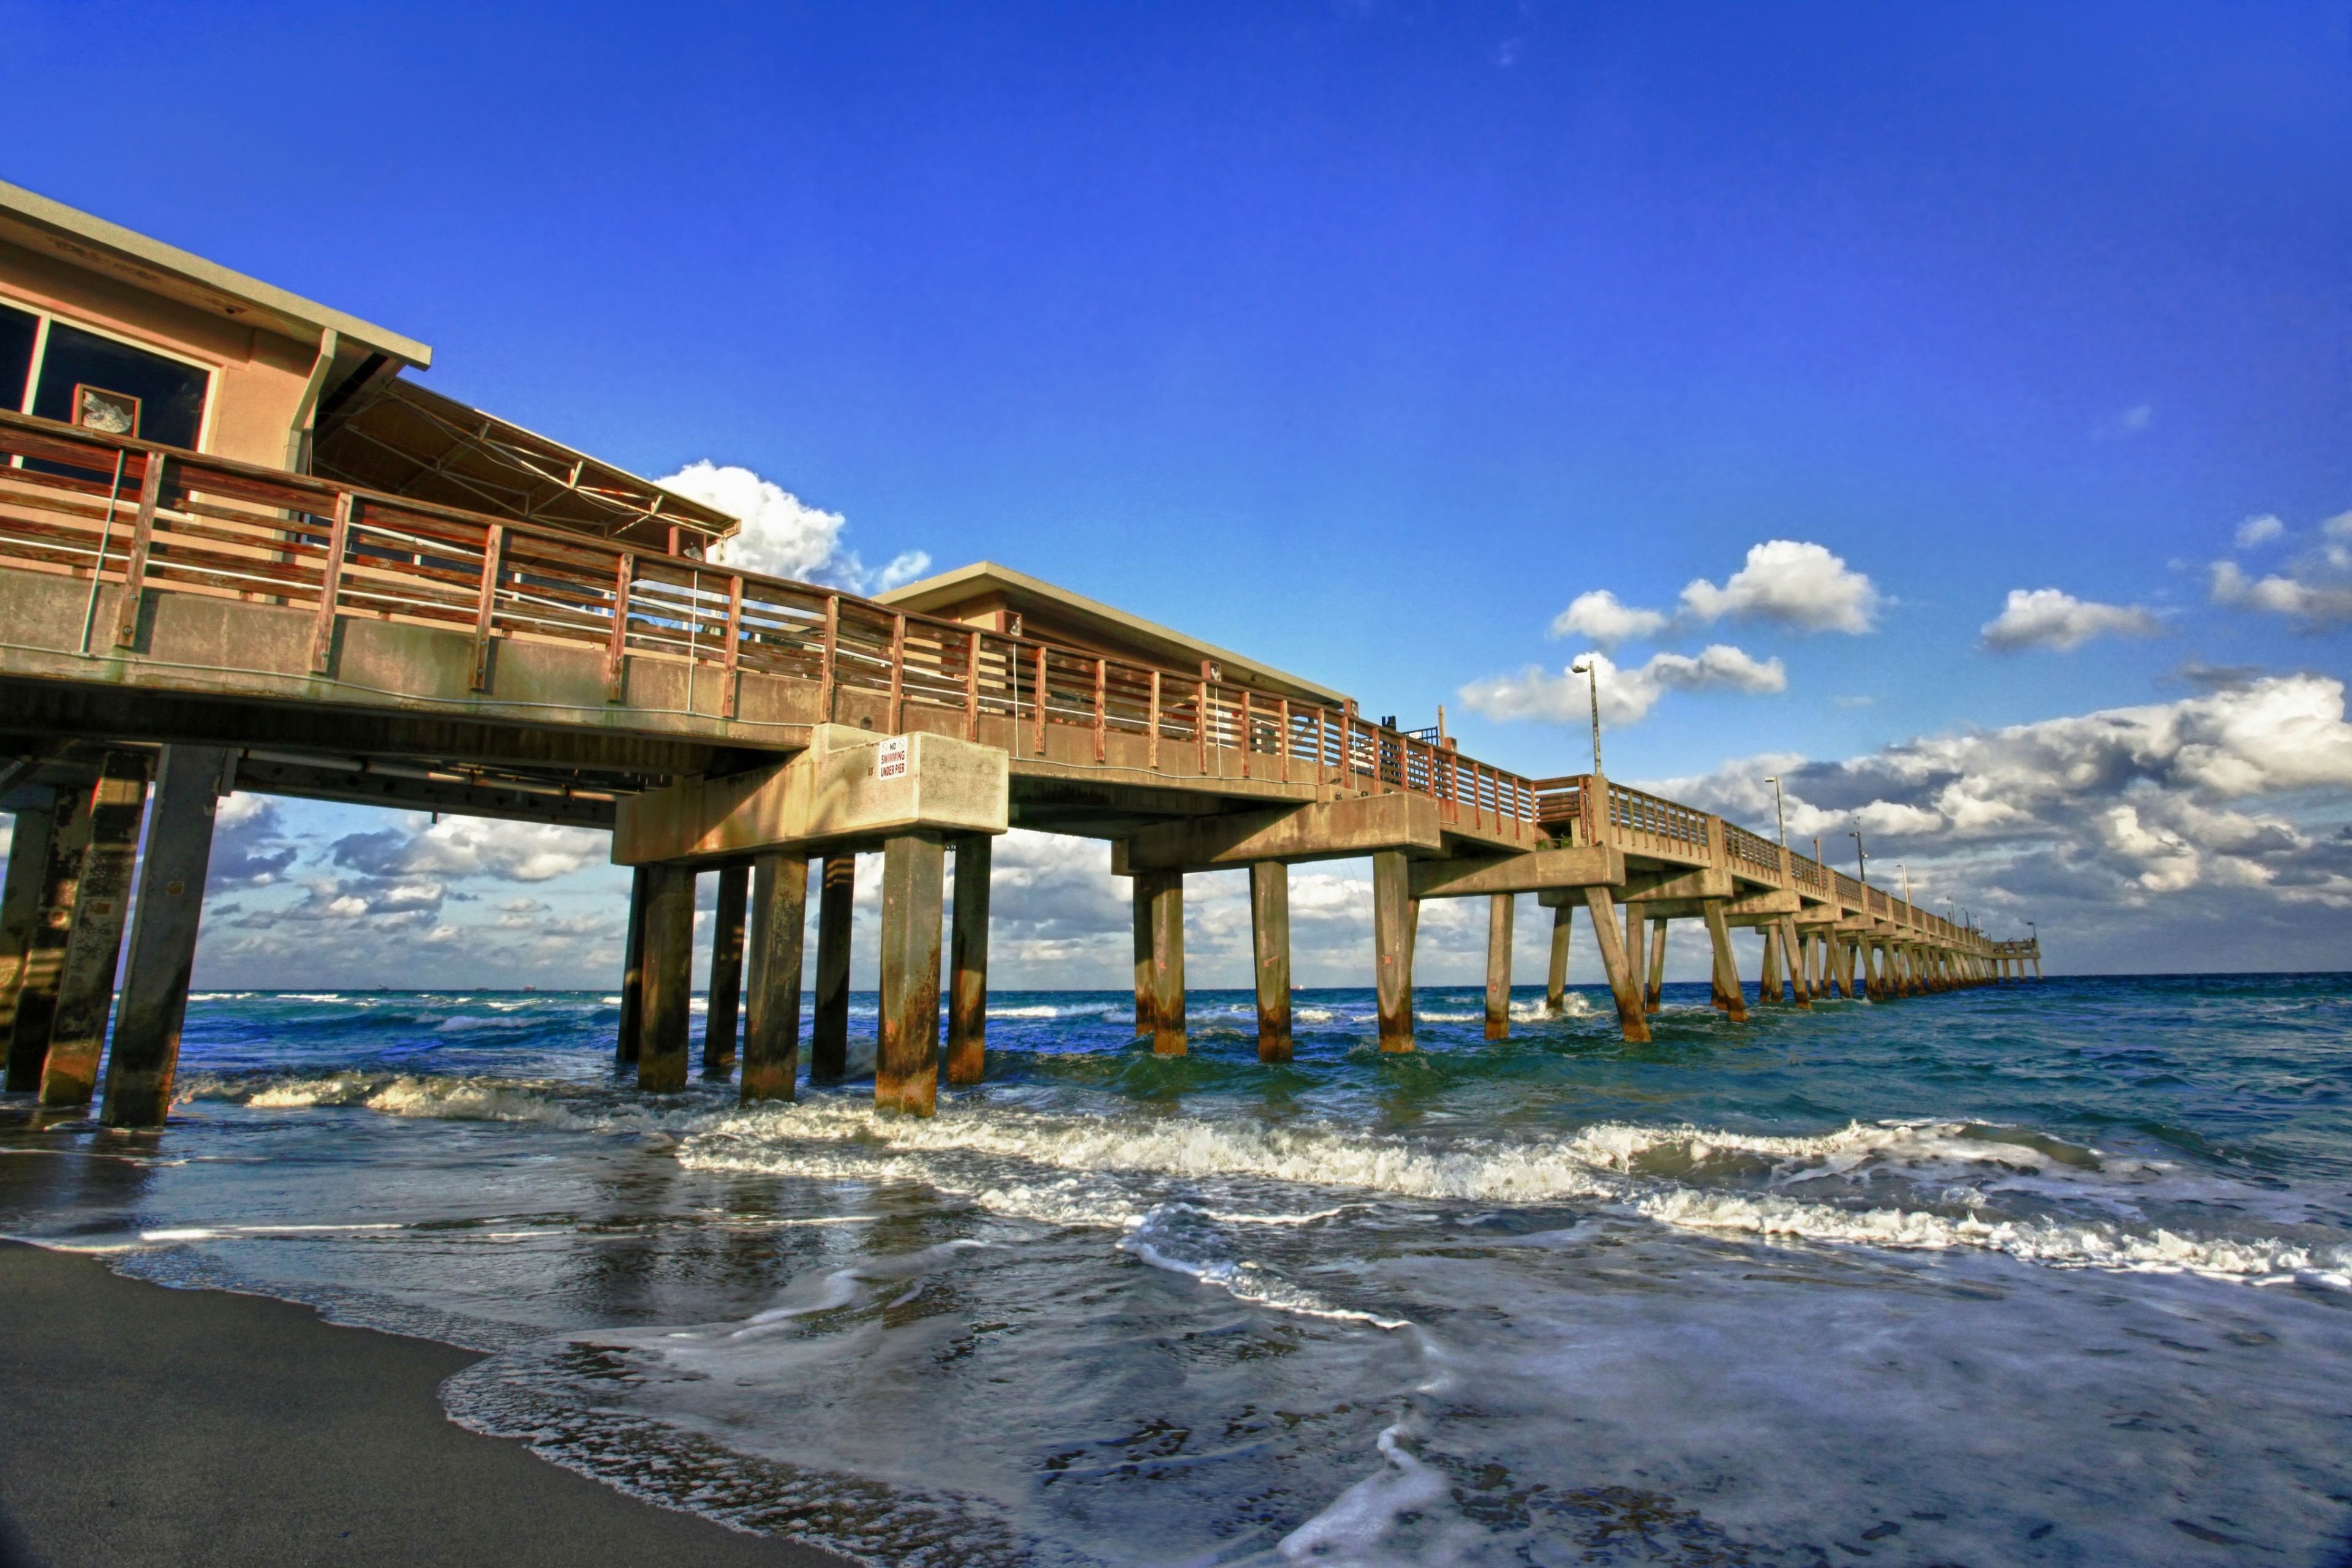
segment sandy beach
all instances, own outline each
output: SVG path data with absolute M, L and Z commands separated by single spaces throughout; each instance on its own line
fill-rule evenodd
M 167 1289 L 115 1276 L 95 1259 L 0 1242 L 0 1384 L 9 1439 L 0 1446 L 0 1564 L 77 1568 L 80 1565 L 425 1563 L 506 1565 L 690 1563 L 713 1568 L 837 1568 L 847 1560 L 793 1542 L 754 1537 L 634 1500 L 535 1457 L 520 1443 L 469 1434 L 444 1416 L 436 1386 L 478 1357 L 440 1343 L 329 1324 L 309 1309 L 253 1296 Z

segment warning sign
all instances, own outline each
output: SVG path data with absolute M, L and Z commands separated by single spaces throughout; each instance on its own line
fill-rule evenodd
M 878 746 L 876 778 L 885 780 L 907 777 L 908 770 L 909 742 L 906 736 L 886 738 Z

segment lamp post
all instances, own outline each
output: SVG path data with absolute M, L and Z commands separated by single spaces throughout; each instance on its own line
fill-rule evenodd
M 1774 787 L 1776 802 L 1776 820 L 1778 824 L 1780 847 L 1786 849 L 1786 831 L 1784 800 L 1780 778 L 1769 775 L 1766 781 Z
M 1864 887 L 1867 888 L 1866 858 L 1862 834 L 1858 828 L 1850 831 L 1848 836 L 1856 842 L 1858 879 Z
M 1898 863 L 1898 870 L 1901 879 L 1905 902 L 1908 904 L 1911 900 L 1911 888 L 1909 880 L 1906 863 Z
M 1577 660 L 1571 667 L 1570 673 L 1582 673 L 1588 676 L 1593 759 L 1593 773 L 1597 775 L 1602 773 L 1600 721 L 1598 711 L 1597 689 L 1597 665 L 1595 657 L 1589 655 Z

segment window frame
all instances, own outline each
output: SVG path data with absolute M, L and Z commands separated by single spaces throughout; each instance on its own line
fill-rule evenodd
M 202 373 L 205 378 L 204 404 L 194 451 L 209 452 L 215 426 L 221 365 L 180 350 L 159 345 L 152 342 L 0 289 L 0 304 L 34 315 L 37 322 L 22 401 L 15 412 L 29 415 L 39 392 L 53 321 L 61 323 L 134 350 L 173 361 Z M 21 468 L 21 459 L 11 458 L 6 466 Z

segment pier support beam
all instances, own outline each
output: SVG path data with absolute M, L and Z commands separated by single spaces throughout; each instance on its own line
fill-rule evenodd
M 978 1084 L 984 1075 L 992 837 L 981 834 L 959 835 L 954 842 L 953 922 L 950 963 L 950 987 L 946 1081 L 953 1087 Z
M 809 857 L 776 851 L 758 857 L 752 867 L 748 971 L 749 984 L 740 1087 L 741 1103 L 796 1100 Z
M 1670 921 L 1660 917 L 1652 922 L 1649 936 L 1650 940 L 1644 1002 L 1646 1013 L 1653 1015 L 1660 1014 L 1663 1004 L 1663 982 Z
M 1769 923 L 1758 928 L 1760 941 L 1759 1005 L 1780 1004 L 1782 1000 L 1779 957 L 1777 950 L 1777 926 Z
M 935 1111 L 939 1076 L 940 995 L 945 858 L 943 839 L 937 833 L 922 832 L 892 837 L 885 842 L 880 938 L 880 1036 L 875 1082 L 876 1109 L 928 1118 Z
M 1651 933 L 1652 921 L 1647 918 L 1643 906 L 1630 902 L 1622 905 L 1622 936 L 1629 971 L 1636 979 L 1637 984 L 1641 984 L 1652 965 L 1644 943 Z M 1648 1005 L 1645 989 L 1644 994 L 1644 1014 L 1654 1011 Z
M 1713 949 L 1713 971 L 1718 1003 L 1732 1022 L 1746 1023 L 1747 1011 L 1738 974 L 1722 900 L 1701 900 L 1702 916 L 1706 923 Z
M 1147 901 L 1150 942 L 1150 1003 L 1153 1052 L 1160 1055 L 1184 1055 L 1188 1047 L 1184 952 L 1184 885 L 1182 871 L 1160 871 L 1137 874 L 1138 897 Z
M 1372 855 L 1379 1049 L 1387 1052 L 1408 1052 L 1414 1049 L 1412 970 L 1417 907 L 1411 896 L 1408 859 L 1402 851 L 1384 850 Z
M 1259 861 L 1250 867 L 1257 1029 L 1258 1058 L 1262 1063 L 1288 1062 L 1293 1057 L 1290 931 L 1287 865 L 1279 861 Z
M 617 1067 L 634 1066 L 639 1058 L 643 1031 L 644 977 L 646 919 L 653 883 L 653 868 L 649 866 L 634 867 L 625 934 L 620 1010 L 616 1037 L 615 1063 Z
M 1614 901 L 1607 887 L 1589 886 L 1582 890 L 1596 934 L 1596 942 L 1617 1008 L 1623 1039 L 1629 1043 L 1648 1043 L 1651 1037 L 1643 1003 L 1642 978 L 1633 967 L 1618 930 Z
M 163 1126 L 171 1098 L 198 934 L 218 795 L 229 756 L 226 749 L 172 745 L 163 749 L 130 938 L 120 1012 L 108 1058 L 101 1121 L 110 1127 L 147 1128 Z
M 1811 1010 L 1813 986 L 1807 955 L 1798 931 L 1793 916 L 1784 916 L 1777 924 L 1781 947 L 1792 977 L 1795 1005 L 1803 1010 Z
M 1138 872 L 1131 877 L 1132 925 L 1132 955 L 1135 1000 L 1135 1037 L 1139 1038 L 1154 1034 L 1153 1004 L 1154 979 L 1153 974 L 1152 900 L 1156 872 Z
M 1557 1017 L 1565 1012 L 1565 996 L 1572 935 L 1572 906 L 1563 902 L 1553 907 L 1546 989 L 1546 1012 Z
M 82 784 L 56 790 L 48 817 L 45 858 L 37 871 L 35 922 L 26 949 L 9 1041 L 5 1089 L 13 1093 L 37 1090 L 47 1049 L 84 853 L 89 842 L 91 788 Z
M 1491 1040 L 1508 1038 L 1509 1011 L 1517 896 L 1512 894 L 1490 894 L 1490 903 L 1485 1001 L 1485 1038 Z
M 818 949 L 812 1025 L 810 1075 L 812 1083 L 838 1083 L 847 1075 L 851 945 L 856 876 L 856 855 L 845 853 L 824 856 L 818 921 Z
M 17 1001 L 26 979 L 34 940 L 42 920 L 44 876 L 47 866 L 48 845 L 55 812 L 55 791 L 45 791 L 15 814 L 5 889 L 0 889 L 0 1057 L 4 1057 L 16 1016 Z
M 40 1105 L 46 1109 L 80 1108 L 91 1101 L 112 1011 L 114 989 L 131 890 L 133 868 L 145 806 L 150 761 L 144 752 L 111 752 L 106 754 L 91 795 L 89 839 L 83 858 L 39 1088 Z
M 746 913 L 751 869 L 745 866 L 723 867 L 718 874 L 717 900 L 711 949 L 711 963 L 703 1049 L 703 1078 L 723 1080 L 732 1075 L 736 1063 L 743 973 Z
M 687 1085 L 690 1040 L 690 993 L 696 876 L 690 868 L 669 864 L 652 865 L 646 908 L 643 980 L 643 1027 L 639 1043 L 638 1088 L 650 1092 L 678 1092 Z

